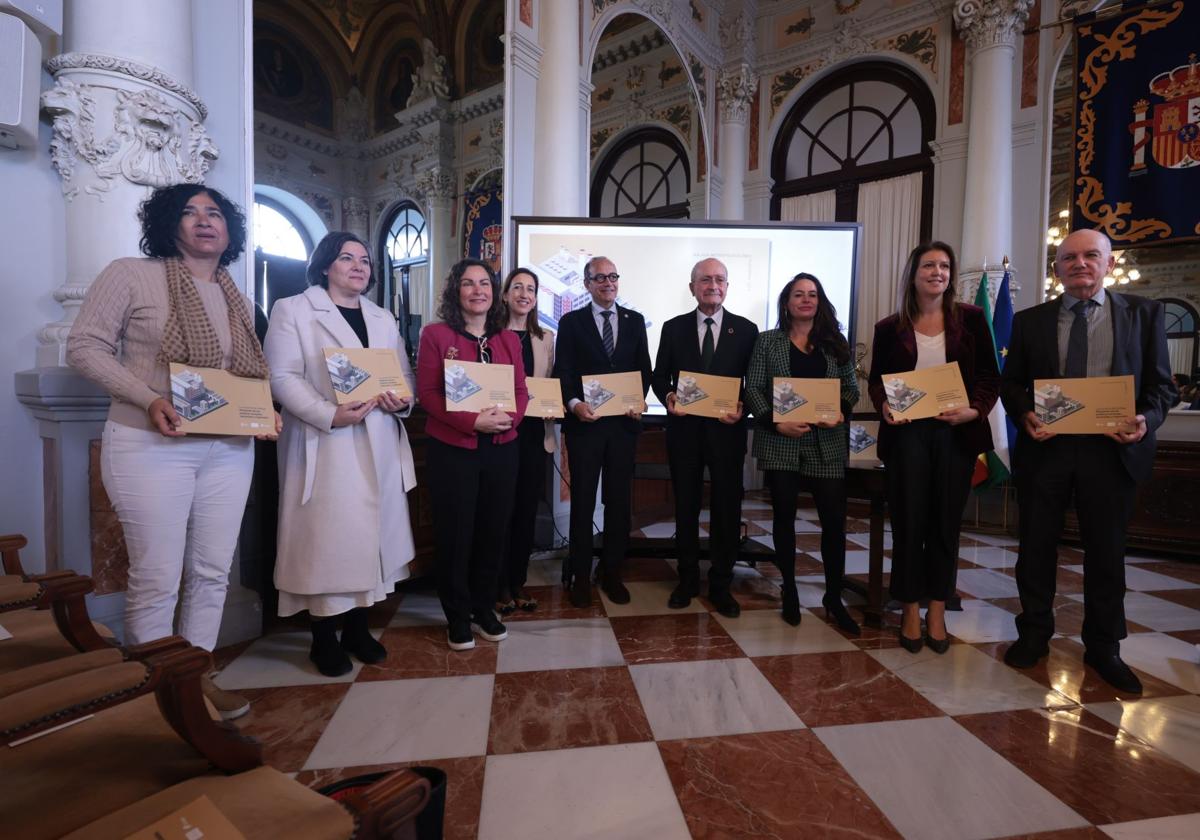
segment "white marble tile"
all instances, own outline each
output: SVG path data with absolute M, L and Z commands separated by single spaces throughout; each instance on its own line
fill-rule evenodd
M 711 513 L 710 509 L 702 509 L 699 513 L 699 522 L 704 523 L 710 522 L 711 518 Z
M 796 576 L 800 607 L 809 608 L 823 607 L 822 601 L 825 591 L 825 584 L 824 577 L 820 575 Z M 865 603 L 865 599 L 856 593 L 849 590 L 844 590 L 841 594 L 844 603 L 851 605 Z
M 641 529 L 644 536 L 648 538 L 663 539 L 670 538 L 674 536 L 676 529 L 674 521 L 656 523 L 646 526 Z
M 1018 636 L 1014 614 L 986 601 L 966 599 L 961 602 L 962 611 L 946 611 L 946 623 L 948 631 L 954 636 L 969 643 L 978 643 L 1015 640 Z
M 764 535 L 755 535 L 750 537 L 751 540 L 763 546 L 769 550 L 774 551 L 773 537 L 769 534 Z
M 870 533 L 852 533 L 847 535 L 848 540 L 866 548 L 870 548 Z M 891 549 L 893 546 L 893 538 L 890 532 L 883 533 L 883 545 L 884 549 Z
M 439 599 L 436 594 L 428 592 L 412 592 L 404 595 L 396 612 L 389 623 L 390 627 L 446 626 L 446 618 Z
M 748 658 L 638 665 L 630 666 L 629 670 L 656 740 L 690 738 L 803 728 L 804 724 Z
M 1011 549 L 1003 547 L 991 546 L 960 546 L 959 557 L 980 566 L 996 569 L 1003 568 L 1015 568 L 1017 557 L 1015 546 Z
M 957 589 L 982 599 L 1019 597 L 1015 579 L 992 569 L 959 569 L 957 573 Z
M 1128 701 L 1116 701 L 1085 705 L 1088 710 L 1155 747 L 1193 770 L 1200 772 L 1200 696 L 1190 695 Z
M 1031 708 L 1072 706 L 1073 702 L 1059 693 L 1040 685 L 1017 671 L 969 645 L 952 644 L 946 654 L 939 655 L 925 647 L 917 655 L 900 648 L 867 651 L 875 658 L 947 714 L 956 715 Z
M 1130 635 L 1121 642 L 1120 654 L 1128 665 L 1192 693 L 1200 693 L 1200 651 L 1197 646 L 1171 636 L 1160 633 L 1138 633 Z
M 847 550 L 845 560 L 845 575 L 868 574 L 870 570 L 870 552 L 866 550 Z M 884 555 L 882 565 L 884 573 L 890 573 L 892 562 L 890 557 Z M 819 561 L 823 562 L 821 552 L 817 551 L 806 551 L 808 555 Z
M 761 511 L 771 511 L 772 508 L 769 502 L 753 500 L 748 500 L 743 502 L 742 507 L 744 518 L 749 518 L 745 515 L 752 512 L 757 516 L 761 515 Z
M 821 529 L 816 521 L 810 520 L 797 516 L 795 523 L 795 533 L 819 533 Z M 773 529 L 773 522 L 769 519 L 761 519 L 757 520 L 753 520 L 753 524 L 765 530 L 770 534 Z
M 816 728 L 814 732 L 904 837 L 925 840 L 967 840 L 1024 834 L 1088 825 L 1088 822 L 954 721 L 945 717 Z
M 630 594 L 630 603 L 621 605 L 613 603 L 601 589 L 600 593 L 606 614 L 610 617 L 619 617 L 664 614 L 674 614 L 706 611 L 704 605 L 697 599 L 693 599 L 687 608 L 672 609 L 666 605 L 671 593 L 677 584 L 675 580 L 665 581 L 627 581 L 625 584 Z M 701 591 L 705 593 L 706 589 L 702 584 Z
M 688 840 L 691 836 L 656 744 L 649 742 L 606 746 L 489 756 L 486 761 L 478 837 L 482 840 L 529 840 L 533 838 L 553 838 L 557 840 L 644 840 Z
M 1200 629 L 1200 611 L 1141 592 L 1127 592 L 1125 596 L 1125 609 L 1126 619 L 1154 630 L 1163 632 Z
M 311 632 L 297 631 L 273 634 L 257 639 L 239 656 L 221 671 L 214 680 L 219 687 L 234 691 L 242 689 L 341 683 L 354 682 L 363 665 L 356 658 L 351 657 L 352 671 L 334 679 L 319 673 L 308 657 L 312 639 Z M 379 638 L 383 630 L 371 630 L 374 638 Z
M 1019 539 L 1005 535 L 987 534 L 965 530 L 960 533 L 978 542 L 993 546 L 1012 547 L 1015 551 L 1015 547 L 1019 545 Z
M 717 614 L 712 615 L 733 638 L 747 656 L 762 656 L 837 651 L 855 651 L 856 647 L 811 613 L 802 610 L 801 626 L 793 627 L 783 621 L 778 610 L 744 610 L 739 617 L 733 619 Z
M 527 586 L 559 586 L 562 582 L 562 568 L 566 558 L 550 554 L 546 556 L 531 558 L 528 570 Z
M 1200 814 L 1187 814 L 1108 825 L 1097 827 L 1100 831 L 1116 840 L 1193 840 L 1200 835 Z
M 1125 572 L 1126 586 L 1127 590 L 1146 592 L 1183 589 L 1200 588 L 1199 584 L 1128 564 L 1128 557 Z M 1066 568 L 1081 575 L 1084 575 L 1084 565 L 1067 565 Z
M 482 675 L 356 683 L 352 686 L 329 722 L 302 769 L 317 769 L 482 755 L 486 754 L 494 675 Z
M 604 618 L 562 620 L 516 621 L 508 623 L 508 639 L 499 644 L 497 673 L 505 673 L 526 671 L 613 666 L 624 665 L 624 659 L 608 619 Z

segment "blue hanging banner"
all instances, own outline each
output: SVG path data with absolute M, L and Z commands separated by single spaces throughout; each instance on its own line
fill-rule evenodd
M 1106 232 L 1116 248 L 1180 242 L 1200 237 L 1200 63 L 1200 2 L 1175 1 L 1137 6 L 1110 17 L 1076 23 L 1076 99 L 1072 229 L 1093 228 Z
M 494 186 L 467 194 L 464 198 L 464 257 L 479 259 L 489 264 L 495 273 L 500 274 L 502 262 L 502 241 L 503 231 L 502 208 L 502 187 Z

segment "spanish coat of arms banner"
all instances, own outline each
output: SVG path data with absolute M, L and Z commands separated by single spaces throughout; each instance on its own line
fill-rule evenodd
M 469 193 L 464 197 L 464 256 L 481 260 L 488 263 L 494 272 L 499 273 L 501 268 L 503 224 L 502 207 L 502 189 L 496 186 Z
M 1106 233 L 1117 248 L 1168 243 L 1200 238 L 1200 63 L 1200 1 L 1175 0 L 1127 9 L 1114 16 L 1076 24 L 1076 96 L 1072 228 L 1096 228 Z

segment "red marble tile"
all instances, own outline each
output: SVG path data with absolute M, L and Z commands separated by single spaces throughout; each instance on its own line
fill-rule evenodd
M 1141 568 L 1200 585 L 1200 563 L 1177 561 L 1168 561 L 1164 562 L 1140 565 Z
M 349 689 L 349 684 L 312 685 L 240 690 L 236 692 L 251 702 L 250 712 L 234 722 L 242 733 L 263 743 L 265 763 L 283 772 L 297 771 L 302 767 Z
M 604 617 L 603 605 L 593 589 L 592 604 L 587 608 L 577 608 L 572 605 L 569 598 L 569 593 L 559 585 L 526 587 L 525 592 L 539 603 L 535 610 L 529 611 L 517 609 L 501 618 L 505 623 L 534 620 L 564 619 Z
M 864 622 L 860 621 L 861 635 L 856 637 L 841 633 L 861 650 L 889 649 L 899 647 L 898 631 L 901 623 L 901 616 L 899 612 L 884 612 L 883 617 L 884 626 L 880 628 L 867 626 Z
M 497 674 L 494 686 L 488 746 L 488 754 L 501 754 L 650 741 L 653 736 L 628 669 L 623 667 L 592 668 Z
M 1190 643 L 1200 645 L 1200 629 L 1192 629 L 1194 630 L 1176 631 L 1172 631 L 1165 634 Z
M 948 100 L 949 102 L 947 124 L 954 125 L 962 123 L 964 118 L 965 68 L 965 42 L 959 33 L 953 32 L 951 40 L 950 72 Z
M 1084 827 L 1010 836 L 1003 840 L 1109 840 L 1109 836 L 1099 829 L 1093 826 Z
M 754 658 L 753 662 L 807 726 L 815 727 L 942 716 L 942 712 L 868 654 L 863 652 L 831 652 Z
M 453 651 L 448 648 L 445 628 L 441 626 L 430 627 L 388 628 L 379 639 L 387 649 L 389 657 L 381 664 L 364 666 L 357 677 L 360 682 L 414 678 L 430 678 L 495 673 L 498 649 L 497 644 L 476 639 L 476 648 L 465 651 Z
M 1057 571 L 1056 582 L 1056 592 L 1061 595 L 1072 594 L 1080 594 L 1084 592 L 1083 581 L 1083 575 L 1066 569 L 1060 566 Z M 1015 578 L 1015 566 L 995 569 L 999 573 Z M 1082 559 L 1071 563 L 1074 565 L 1082 562 Z
M 621 574 L 624 581 L 651 581 L 674 580 L 676 576 L 675 569 L 663 558 L 651 558 L 629 557 L 622 563 Z
M 396 612 L 403 597 L 403 593 L 393 592 L 384 600 L 376 603 L 368 608 L 368 626 L 375 629 L 386 629 L 394 617 Z
M 1083 817 L 1096 824 L 1125 822 L 1200 811 L 1200 776 L 1082 708 L 1059 710 L 1025 710 L 956 717 L 957 722 Z
M 811 731 L 798 730 L 659 742 L 658 746 L 691 833 L 698 840 L 721 840 L 739 838 L 799 838 L 822 837 L 887 838 L 899 836 L 893 826 Z
M 1187 589 L 1165 590 L 1146 593 L 1156 597 L 1191 608 L 1200 610 L 1200 588 Z M 1130 632 L 1135 632 L 1131 627 Z
M 721 625 L 707 613 L 686 613 L 631 617 L 615 617 L 609 620 L 626 661 L 630 665 L 639 664 L 734 658 L 744 656 L 741 650 Z
M 1083 646 L 1069 639 L 1059 638 L 1050 641 L 1050 654 L 1032 668 L 1019 671 L 1022 675 L 1058 692 L 1078 703 L 1089 703 L 1135 699 L 1135 696 L 1120 692 L 1105 682 L 1082 662 L 1084 650 Z M 1184 690 L 1135 669 L 1143 685 L 1144 693 L 1139 697 L 1150 698 L 1185 694 Z M 974 645 L 978 649 L 1001 662 L 1010 642 Z
M 220 670 L 228 666 L 250 646 L 257 639 L 251 639 L 214 650 L 212 654 L 214 665 L 214 669 Z
M 350 767 L 303 771 L 296 776 L 296 780 L 316 790 L 347 778 L 415 766 L 435 767 L 447 773 L 447 783 L 444 819 L 444 840 L 475 840 L 478 834 L 485 766 L 485 757 L 439 759 L 416 762 Z
M 1065 636 L 1079 635 L 1082 631 L 1082 627 L 1084 615 L 1084 603 L 1059 596 L 1055 600 L 1054 608 L 1055 632 Z M 1001 599 L 989 599 L 989 602 L 1018 616 L 1022 610 L 1019 598 L 1003 598 Z M 1151 632 L 1150 629 L 1134 622 L 1127 622 L 1128 633 Z
M 91 549 L 92 565 L 91 576 L 95 584 L 95 594 L 102 595 L 124 592 L 127 588 L 129 559 L 122 526 L 115 511 L 111 509 L 105 510 L 90 510 Z
M 759 575 L 755 576 L 737 576 L 729 587 L 742 609 L 781 609 L 781 597 L 780 582 L 783 578 L 777 575 L 772 577 Z M 700 601 L 708 610 L 716 610 L 707 597 L 701 596 Z

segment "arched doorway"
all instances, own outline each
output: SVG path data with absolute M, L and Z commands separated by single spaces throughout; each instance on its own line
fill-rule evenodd
M 377 260 L 378 269 L 377 303 L 391 311 L 398 321 L 410 353 L 415 353 L 415 337 L 422 323 L 430 317 L 432 308 L 429 286 L 429 235 L 425 217 L 412 201 L 404 201 L 394 207 L 385 220 L 380 250 Z

